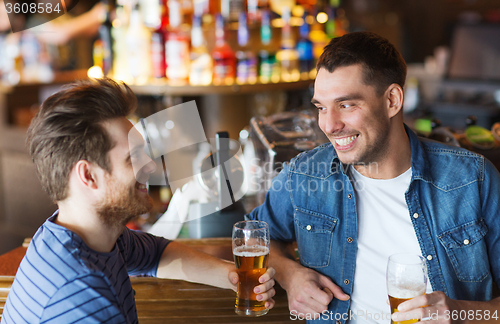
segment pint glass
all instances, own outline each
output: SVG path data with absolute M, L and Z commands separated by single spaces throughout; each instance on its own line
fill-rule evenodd
M 389 257 L 387 268 L 387 287 L 391 310 L 391 314 L 397 312 L 397 307 L 403 302 L 426 293 L 427 281 L 427 267 L 425 259 L 422 256 L 410 254 L 396 254 Z M 398 322 L 391 321 L 392 324 L 409 324 L 419 322 L 414 317 L 410 317 Z
M 259 277 L 267 271 L 267 266 L 270 247 L 270 241 L 268 224 L 261 221 L 242 221 L 234 224 L 232 235 L 232 244 L 235 263 L 239 277 L 235 307 L 235 312 L 240 315 L 255 316 L 259 316 L 267 314 L 268 310 L 265 306 L 265 301 L 258 301 L 254 292 L 254 288 L 259 285 Z

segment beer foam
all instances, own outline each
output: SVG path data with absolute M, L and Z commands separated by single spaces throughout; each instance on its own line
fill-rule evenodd
M 269 254 L 269 248 L 264 246 L 255 245 L 253 246 L 241 246 L 237 247 L 233 250 L 233 254 L 237 256 L 244 257 L 255 257 L 264 255 Z
M 396 284 L 389 281 L 388 288 L 388 295 L 392 297 L 402 299 L 406 299 L 413 298 L 417 296 L 424 295 L 426 291 L 426 287 L 424 283 L 408 282 Z

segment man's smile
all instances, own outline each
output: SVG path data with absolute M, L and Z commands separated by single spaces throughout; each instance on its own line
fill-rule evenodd
M 359 135 L 360 134 L 356 135 L 353 135 L 340 138 L 334 138 L 335 145 L 336 149 L 343 150 L 345 150 L 351 148 L 354 144 Z

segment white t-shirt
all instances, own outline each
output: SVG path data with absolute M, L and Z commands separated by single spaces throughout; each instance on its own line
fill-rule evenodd
M 400 253 L 409 253 L 421 255 L 421 251 L 418 242 L 411 220 L 405 198 L 405 194 L 410 184 L 412 172 L 411 168 L 394 179 L 373 179 L 364 176 L 350 166 L 350 173 L 355 192 L 357 208 L 358 226 L 358 238 L 355 276 L 353 291 L 351 297 L 351 312 L 356 315 L 356 320 L 349 320 L 349 324 L 381 323 L 390 324 L 390 307 L 387 303 L 386 272 L 388 257 L 393 254 Z M 429 283 L 426 291 L 431 292 Z

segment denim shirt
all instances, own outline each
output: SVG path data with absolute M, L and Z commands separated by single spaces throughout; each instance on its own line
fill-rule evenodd
M 420 138 L 405 126 L 410 141 L 412 177 L 405 196 L 409 217 L 413 225 L 422 254 L 427 260 L 429 279 L 434 291 L 442 291 L 451 299 L 485 301 L 492 299 L 492 289 L 494 284 L 500 285 L 500 175 L 493 165 L 482 156 L 466 150 Z M 357 218 L 355 194 L 345 166 L 341 164 L 331 143 L 300 154 L 290 161 L 274 179 L 263 204 L 252 211 L 246 218 L 267 221 L 272 239 L 287 242 L 297 241 L 300 264 L 327 276 L 347 294 L 352 295 L 356 265 L 357 241 Z M 334 298 L 329 306 L 330 316 L 324 322 L 344 323 L 348 317 L 350 301 L 341 301 Z

